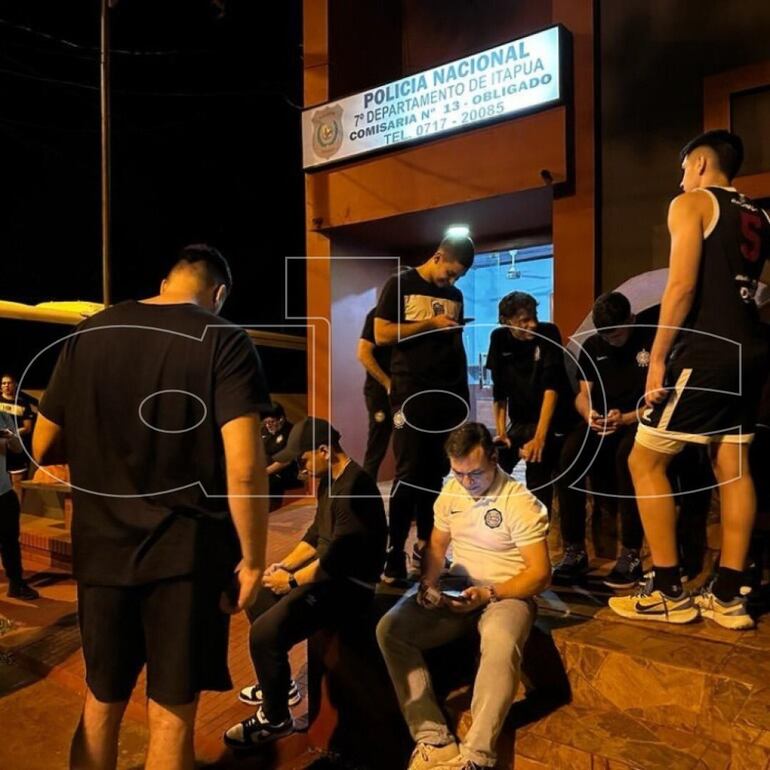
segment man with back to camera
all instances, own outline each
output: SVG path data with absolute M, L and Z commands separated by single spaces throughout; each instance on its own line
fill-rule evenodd
M 637 410 L 644 393 L 654 329 L 637 325 L 629 300 L 620 292 L 608 292 L 596 299 L 591 315 L 596 331 L 581 343 L 577 376 L 580 390 L 575 399 L 575 407 L 583 420 L 567 437 L 559 466 L 563 474 L 557 484 L 564 555 L 554 569 L 554 581 L 574 583 L 588 572 L 589 566 L 585 542 L 586 508 L 585 476 L 590 476 L 595 490 L 617 494 L 621 525 L 621 552 L 614 568 L 603 582 L 614 588 L 632 588 L 642 577 L 641 549 L 643 534 L 628 465 L 628 457 L 632 449 L 638 423 Z
M 337 627 L 346 620 L 356 619 L 371 603 L 384 560 L 387 531 L 383 501 L 371 476 L 349 457 L 340 444 L 340 434 L 325 419 L 309 417 L 294 426 L 283 450 L 275 455 L 279 461 L 297 461 L 318 483 L 316 516 L 302 539 L 282 561 L 267 567 L 257 600 L 248 612 L 252 624 L 249 639 L 251 656 L 258 682 L 242 689 L 238 699 L 257 708 L 254 715 L 230 727 L 224 734 L 225 744 L 236 749 L 257 748 L 291 733 L 295 728 L 289 707 L 298 703 L 302 697 L 291 675 L 289 652 L 293 646 L 320 629 Z
M 407 770 L 473 770 L 496 765 L 496 744 L 518 686 L 522 652 L 536 613 L 533 596 L 547 588 L 551 570 L 547 543 L 548 513 L 536 497 L 497 466 L 497 452 L 488 429 L 480 423 L 467 423 L 451 433 L 445 445 L 453 476 L 435 502 L 435 525 L 423 561 L 420 587 L 408 592 L 379 622 L 376 635 L 405 719 L 416 745 Z M 464 635 L 476 627 L 481 635 L 481 659 L 473 687 L 472 724 L 461 746 L 456 743 L 433 692 L 423 653 Z M 450 542 L 454 556 L 450 575 L 439 581 Z M 442 592 L 456 580 L 466 587 L 457 597 Z
M 375 313 L 374 328 L 376 345 L 392 345 L 390 399 L 394 431 L 393 442 L 396 467 L 389 508 L 389 544 L 383 580 L 390 582 L 406 578 L 406 557 L 404 550 L 412 519 L 416 516 L 418 541 L 415 547 L 415 561 L 419 561 L 433 526 L 433 504 L 447 469 L 443 443 L 448 433 L 464 421 L 469 413 L 469 394 L 466 356 L 462 338 L 463 312 L 463 294 L 454 285 L 474 263 L 474 244 L 468 236 L 446 236 L 432 256 L 417 268 L 411 268 L 389 279 L 383 288 Z
M 390 369 L 391 347 L 377 345 L 374 336 L 374 319 L 376 308 L 372 308 L 367 315 L 358 343 L 357 358 L 366 371 L 364 394 L 368 417 L 368 426 L 367 443 L 362 467 L 376 482 L 380 466 L 386 453 L 392 430 L 389 395 L 391 387 Z
M 527 486 L 546 507 L 550 513 L 553 493 L 552 478 L 565 432 L 574 421 L 572 404 L 573 394 L 567 378 L 560 331 L 555 324 L 537 321 L 537 300 L 527 293 L 515 291 L 500 299 L 499 308 L 500 328 L 492 330 L 486 364 L 492 375 L 496 435 L 495 441 L 502 445 L 499 455 L 501 467 L 510 474 L 520 458 L 525 460 Z
M 731 629 L 751 628 L 755 623 L 747 611 L 744 572 L 756 509 L 755 491 L 749 468 L 749 448 L 754 432 L 756 412 L 767 368 L 767 345 L 754 300 L 758 279 L 768 280 L 767 258 L 770 254 L 770 220 L 767 214 L 730 185 L 744 159 L 741 139 L 724 129 L 701 133 L 681 150 L 682 193 L 671 202 L 668 217 L 671 246 L 669 275 L 661 306 L 660 323 L 652 350 L 645 395 L 646 402 L 629 462 L 644 529 L 653 558 L 653 575 L 635 596 L 611 598 L 610 607 L 623 617 L 679 623 L 687 622 L 701 615 Z M 688 443 L 708 444 L 721 498 L 722 546 L 718 573 L 693 599 L 683 588 L 679 575 L 674 502 L 666 471 L 673 457 Z
M 78 609 L 88 685 L 83 713 L 72 743 L 70 766 L 78 770 L 111 770 L 116 766 L 119 725 L 141 668 L 147 666 L 149 742 L 146 767 L 150 770 L 191 770 L 194 764 L 193 731 L 199 691 L 231 689 L 227 663 L 229 617 L 226 613 L 246 608 L 254 601 L 262 575 L 266 542 L 267 486 L 258 412 L 270 403 L 259 358 L 246 333 L 217 316 L 233 285 L 229 266 L 218 250 L 204 244 L 184 247 L 154 298 L 118 303 L 82 322 L 65 343 L 42 401 L 33 440 L 33 452 L 38 463 L 69 462 L 73 493 L 73 573 L 78 585 Z

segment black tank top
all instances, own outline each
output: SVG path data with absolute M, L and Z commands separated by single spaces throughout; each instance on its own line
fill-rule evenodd
M 765 357 L 767 348 L 766 337 L 762 333 L 754 297 L 765 260 L 770 258 L 770 221 L 766 212 L 733 188 L 711 187 L 706 189 L 716 202 L 714 218 L 705 232 L 694 301 L 682 327 L 707 334 L 680 332 L 672 352 L 672 358 L 683 364 L 697 366 L 733 366 L 740 353 L 744 365 Z

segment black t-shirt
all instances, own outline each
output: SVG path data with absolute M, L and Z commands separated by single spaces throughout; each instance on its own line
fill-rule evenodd
M 593 409 L 602 415 L 615 408 L 624 413 L 636 410 L 644 394 L 652 346 L 655 334 L 655 328 L 638 326 L 632 332 L 625 344 L 621 347 L 613 347 L 596 333 L 586 339 L 579 356 L 578 363 L 577 379 L 593 383 L 592 394 Z M 600 382 L 603 386 L 607 401 L 605 403 Z
M 264 426 L 262 427 L 261 436 L 268 465 L 274 462 L 273 456 L 286 447 L 287 440 L 293 426 L 288 420 L 284 419 L 283 423 L 277 432 L 273 434 Z M 298 483 L 298 467 L 296 462 L 291 462 L 289 465 L 271 476 L 277 482 L 281 482 L 286 489 Z
M 392 346 L 377 346 L 374 334 L 374 320 L 376 309 L 375 307 L 367 314 L 360 338 L 374 345 L 372 353 L 379 367 L 390 377 L 390 366 L 392 350 Z M 386 392 L 384 387 L 367 371 L 364 387 L 364 392 L 365 396 L 375 398 L 383 396 Z
M 557 406 L 551 426 L 557 430 L 566 426 L 572 418 L 574 396 L 566 374 L 560 331 L 555 324 L 539 323 L 535 331 L 546 339 L 536 337 L 531 340 L 517 340 L 506 327 L 497 328 L 491 333 L 486 365 L 492 376 L 494 401 L 507 402 L 509 419 L 515 425 L 537 423 L 540 413 L 545 390 L 555 390 L 558 395 Z
M 375 482 L 359 465 L 351 461 L 330 487 L 328 477 L 321 480 L 317 494 L 318 504 L 316 517 L 302 539 L 316 549 L 321 568 L 331 577 L 337 579 L 348 578 L 374 586 L 379 580 L 384 561 L 387 537 L 387 528 L 383 502 Z
M 129 301 L 113 306 L 81 323 L 65 344 L 39 408 L 42 414 L 62 427 L 73 492 L 73 564 L 75 577 L 86 584 L 131 586 L 205 570 L 212 575 L 233 567 L 239 557 L 237 539 L 228 508 L 221 427 L 236 417 L 260 411 L 270 403 L 259 358 L 245 331 L 192 304 L 156 305 Z
M 18 423 L 21 428 L 24 420 L 34 420 L 34 413 L 31 406 L 36 403 L 34 399 L 21 392 L 17 392 L 15 396 L 9 399 L 0 394 L 0 411 L 10 414 Z
M 770 221 L 767 214 L 749 199 L 731 188 L 709 187 L 707 191 L 716 199 L 716 223 L 704 239 L 693 304 L 683 324 L 684 329 L 707 333 L 680 332 L 671 352 L 671 359 L 681 366 L 736 370 L 739 354 L 745 368 L 765 367 L 767 345 L 761 329 L 754 297 L 765 260 L 770 258 Z
M 30 420 L 34 423 L 35 414 L 32 409 L 32 404 L 37 405 L 37 401 L 22 392 L 19 392 L 9 400 L 0 394 L 0 410 L 10 416 L 15 426 L 22 428 L 25 420 Z M 27 469 L 29 462 L 29 453 L 31 453 L 31 433 L 20 436 L 26 452 L 17 453 L 9 452 L 6 457 L 6 466 L 9 471 Z
M 425 390 L 437 389 L 446 390 L 468 400 L 467 363 L 462 337 L 462 326 L 431 331 L 405 339 L 393 346 L 391 361 L 391 402 L 398 406 L 408 397 Z M 386 282 L 375 311 L 375 317 L 396 323 L 423 321 L 444 314 L 460 324 L 464 322 L 462 293 L 456 287 L 439 287 L 424 280 L 416 269 L 408 269 Z

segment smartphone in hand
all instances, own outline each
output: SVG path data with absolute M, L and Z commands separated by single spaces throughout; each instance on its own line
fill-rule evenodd
M 448 589 L 443 589 L 440 594 L 447 599 L 461 602 L 468 601 L 468 597 L 464 594 L 462 590 Z

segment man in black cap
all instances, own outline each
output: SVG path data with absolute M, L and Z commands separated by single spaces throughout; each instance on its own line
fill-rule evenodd
M 319 483 L 317 494 L 318 505 L 314 521 L 296 547 L 278 563 L 272 564 L 265 570 L 262 587 L 249 614 L 251 620 L 250 651 L 258 682 L 239 691 L 240 700 L 257 708 L 255 715 L 234 725 L 225 732 L 224 743 L 235 748 L 250 748 L 262 745 L 293 732 L 294 724 L 288 707 L 300 702 L 301 696 L 291 675 L 288 653 L 295 644 L 306 639 L 318 629 L 337 626 L 343 620 L 359 613 L 371 600 L 384 562 L 387 531 L 383 502 L 375 483 L 341 448 L 339 433 L 326 420 L 310 417 L 293 426 L 285 448 L 273 457 L 280 462 L 295 460 Z

